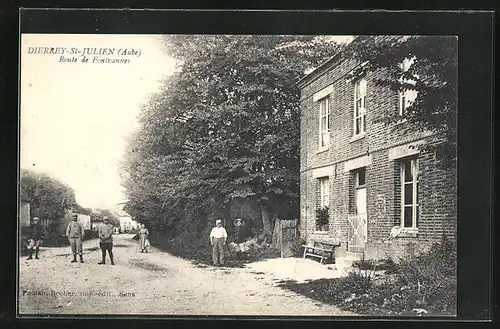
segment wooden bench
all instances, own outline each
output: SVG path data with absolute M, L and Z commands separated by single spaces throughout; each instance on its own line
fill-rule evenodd
M 326 259 L 330 258 L 334 258 L 333 256 L 335 247 L 339 247 L 340 243 L 336 244 L 323 242 L 312 241 L 306 245 L 301 246 L 304 247 L 304 252 L 303 257 L 304 259 L 308 256 L 319 258 L 321 264 Z

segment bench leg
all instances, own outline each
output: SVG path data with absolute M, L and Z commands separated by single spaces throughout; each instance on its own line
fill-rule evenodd
M 304 247 L 303 259 L 307 258 L 306 257 L 307 247 Z

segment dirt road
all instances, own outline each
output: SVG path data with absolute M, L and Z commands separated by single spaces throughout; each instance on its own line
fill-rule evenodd
M 276 286 L 276 280 L 247 268 L 227 268 L 199 267 L 190 262 L 152 248 L 148 254 L 136 253 L 136 245 L 129 235 L 117 235 L 114 239 L 115 266 L 97 264 L 100 260 L 100 252 L 97 240 L 84 241 L 84 264 L 70 262 L 72 258 L 69 247 L 55 248 L 42 248 L 39 260 L 26 261 L 24 257 L 20 259 L 19 298 L 19 314 L 115 314 L 198 315 L 246 315 L 338 316 L 351 314 L 333 306 L 319 303 Z

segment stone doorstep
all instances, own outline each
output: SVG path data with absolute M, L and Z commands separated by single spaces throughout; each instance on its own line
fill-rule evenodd
M 350 267 L 352 264 L 354 262 L 362 259 L 363 253 L 345 252 L 345 254 L 344 255 L 335 257 L 335 265 L 337 265 L 345 267 Z

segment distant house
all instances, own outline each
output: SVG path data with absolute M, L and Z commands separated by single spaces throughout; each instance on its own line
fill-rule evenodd
M 138 227 L 138 223 L 129 216 L 121 216 L 119 217 L 120 221 L 120 230 L 121 232 L 125 232 L 129 231 L 133 229 L 137 229 Z
M 30 224 L 30 203 L 26 194 L 24 190 L 22 189 L 21 188 L 20 194 L 19 223 L 20 227 L 29 226 Z
M 97 211 L 94 211 L 91 215 L 91 230 L 94 231 L 98 231 L 99 227 L 104 224 L 103 221 L 101 213 Z
M 94 219 L 96 220 L 92 220 L 91 230 L 94 231 L 98 231 L 100 226 L 102 226 L 104 223 L 102 219 Z
M 91 230 L 91 209 L 85 208 L 75 203 L 71 209 L 67 209 L 63 218 L 59 221 L 58 228 L 60 234 L 63 235 L 65 234 L 68 225 L 72 220 L 72 216 L 75 212 L 78 216 L 78 220 L 83 226 L 85 230 Z
M 387 254 L 397 256 L 404 252 L 409 244 L 413 244 L 422 249 L 445 236 L 455 240 L 457 227 L 457 189 L 456 176 L 453 170 L 445 171 L 437 168 L 435 155 L 418 149 L 419 144 L 440 141 L 441 136 L 413 129 L 408 122 L 400 120 L 397 131 L 373 120 L 390 109 L 401 115 L 415 95 L 409 90 L 402 93 L 374 83 L 379 72 L 362 75 L 356 74 L 361 63 L 340 53 L 297 82 L 301 93 L 301 131 L 300 174 L 301 234 L 308 240 L 340 243 L 341 247 L 337 249 L 338 257 L 346 256 L 356 258 L 363 254 L 370 258 L 381 258 Z M 317 209 L 326 208 L 329 215 L 326 221 L 318 222 Z M 401 63 L 403 68 L 412 64 Z
M 125 232 L 129 231 L 133 229 L 137 229 L 139 225 L 140 224 L 136 221 L 123 209 L 124 203 L 120 203 L 115 205 L 109 210 L 111 211 L 119 218 L 120 224 L 120 230 L 121 232 Z
M 86 214 L 78 214 L 78 220 L 82 225 L 85 230 L 91 230 L 91 219 L 90 215 Z

